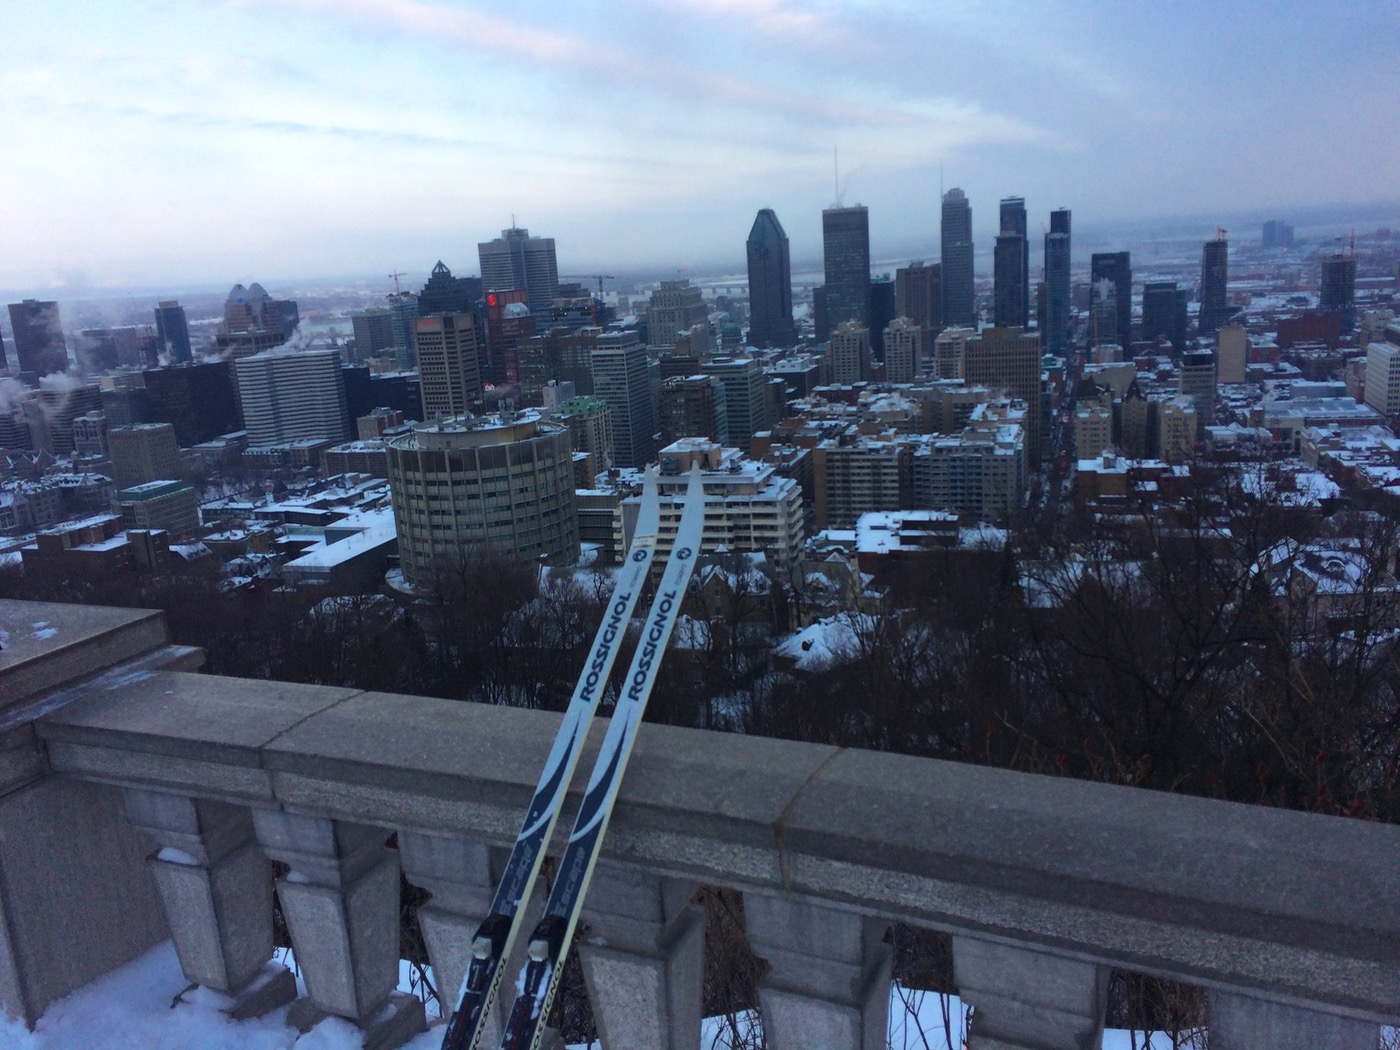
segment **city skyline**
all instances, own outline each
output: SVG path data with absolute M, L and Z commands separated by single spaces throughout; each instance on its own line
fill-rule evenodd
M 1260 4 L 1218 8 L 1132 4 L 1073 19 L 1059 6 L 805 4 L 708 0 L 679 7 L 623 2 L 604 20 L 560 19 L 556 8 L 526 3 L 505 16 L 476 5 L 419 1 L 233 0 L 197 10 L 144 1 L 73 10 L 67 3 L 27 8 L 7 19 L 8 52 L 0 87 L 10 160 L 0 173 L 0 211 L 12 250 L 0 263 L 0 287 L 33 290 L 241 279 L 251 273 L 322 275 L 377 272 L 445 257 L 466 273 L 478 243 L 515 224 L 555 237 L 568 273 L 623 266 L 698 266 L 737 259 L 754 211 L 768 206 L 784 217 L 795 259 L 820 253 L 820 211 L 836 202 L 870 207 L 872 245 L 937 238 L 940 189 L 959 185 L 984 214 L 1006 194 L 1024 196 L 1035 215 L 1062 204 L 1107 220 L 1390 199 L 1400 141 L 1366 132 L 1394 94 L 1387 63 L 1400 33 L 1380 5 L 1320 4 L 1280 17 Z

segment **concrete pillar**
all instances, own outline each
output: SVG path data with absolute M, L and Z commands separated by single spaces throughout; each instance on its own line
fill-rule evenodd
M 882 1050 L 886 1047 L 892 959 L 892 950 L 883 940 L 889 924 L 853 913 L 787 899 L 749 894 L 745 896 L 746 929 L 752 950 L 770 966 L 760 981 L 760 1003 L 767 1043 L 776 1050 L 797 1050 L 818 1046 L 841 1050 Z
M 497 883 L 491 849 L 482 843 L 414 829 L 399 829 L 399 849 L 407 881 L 431 892 L 432 898 L 418 909 L 418 922 L 424 936 L 436 981 L 444 1018 L 455 1009 L 470 956 L 471 943 L 482 920 L 487 916 Z M 499 1041 L 511 996 L 498 996 L 486 1021 L 482 1046 L 495 1046 Z M 517 960 L 508 960 L 502 986 L 509 988 L 516 972 L 509 967 Z
M 152 837 L 161 848 L 147 859 L 185 976 L 192 982 L 234 997 L 226 1012 L 236 1018 L 260 1016 L 293 1000 L 296 995 L 295 979 L 286 967 L 273 963 L 273 892 L 271 867 L 255 840 L 251 812 L 245 807 L 141 789 L 127 789 L 123 792 L 128 822 Z
M 344 1018 L 362 1028 L 366 1050 L 388 1050 L 425 1029 L 423 1006 L 418 998 L 395 992 L 398 976 L 400 903 L 398 854 L 383 845 L 389 832 L 377 827 L 259 808 L 253 814 L 257 837 L 268 856 L 289 866 L 289 872 L 277 881 L 277 891 L 310 1000 L 294 1004 L 287 1021 L 305 1031 L 329 1014 Z
M 1059 956 L 1028 947 L 957 935 L 952 938 L 955 982 L 963 1002 L 973 1007 L 968 1044 L 969 1050 L 1097 1050 L 1101 1046 L 1110 967 Z
M 1375 1050 L 1379 1037 L 1379 1027 L 1374 1023 L 1302 1006 L 1273 1002 L 1238 993 L 1212 989 L 1208 993 L 1210 1017 L 1209 1033 L 1211 1050 Z
M 704 939 L 704 910 L 692 902 L 696 888 L 693 884 L 667 879 L 645 872 L 598 863 L 581 918 L 588 931 L 579 943 L 580 957 L 601 1043 L 606 1047 L 647 1047 L 659 1050 L 691 1050 L 700 1038 Z

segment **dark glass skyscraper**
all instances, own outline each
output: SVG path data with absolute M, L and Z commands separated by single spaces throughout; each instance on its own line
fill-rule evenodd
M 1029 248 L 1027 234 L 1027 215 L 1023 198 L 1009 197 L 1000 201 L 1000 232 L 996 239 L 994 255 L 994 321 L 997 326 L 1013 326 L 1026 327 L 1029 323 Z
M 870 308 L 870 256 L 868 210 L 863 204 L 850 207 L 834 207 L 823 210 L 823 235 L 826 317 L 831 328 L 848 321 L 855 321 L 869 329 L 871 321 Z M 818 332 L 818 339 L 825 339 L 829 333 Z
M 1234 311 L 1228 306 L 1227 297 L 1228 262 L 1228 243 L 1221 229 L 1214 240 L 1204 242 L 1198 328 L 1201 335 L 1213 334 L 1227 321 Z
M 476 301 L 461 279 L 455 278 L 443 262 L 439 261 L 433 269 L 429 279 L 418 296 L 418 315 L 451 313 L 474 312 Z
M 1112 317 L 1112 332 L 1102 318 L 1103 310 L 1097 313 L 1100 318 L 1091 335 L 1095 342 L 1111 342 L 1127 347 L 1131 341 L 1131 289 L 1132 285 L 1130 253 L 1123 251 L 1114 253 L 1094 253 L 1091 258 L 1091 303 L 1098 304 L 1100 282 L 1107 281 L 1112 287 L 1113 300 L 1109 312 Z
M 1184 351 L 1187 325 L 1187 290 L 1178 288 L 1176 282 L 1150 282 L 1144 285 L 1142 335 L 1143 340 L 1154 340 L 1161 336 L 1167 336 L 1176 354 Z
M 65 372 L 69 366 L 67 346 L 62 330 L 57 302 L 28 299 L 8 306 L 14 343 L 17 371 L 37 376 Z
M 157 353 L 161 364 L 188 363 L 193 359 L 185 309 L 176 301 L 161 301 L 154 311 L 158 344 Z
M 941 225 L 941 254 L 943 305 L 943 323 L 948 326 L 972 326 L 976 320 L 972 232 L 972 211 L 965 194 L 960 188 L 952 188 L 944 196 L 942 202 Z
M 758 211 L 747 240 L 747 260 L 750 306 L 749 343 L 757 347 L 790 347 L 797 342 L 795 326 L 793 321 L 789 240 L 774 211 L 766 208 Z
M 1050 230 L 1045 236 L 1045 271 L 1047 288 L 1045 346 L 1048 353 L 1063 354 L 1069 342 L 1071 297 L 1070 272 L 1071 244 L 1071 212 L 1067 209 L 1058 209 L 1051 212 Z

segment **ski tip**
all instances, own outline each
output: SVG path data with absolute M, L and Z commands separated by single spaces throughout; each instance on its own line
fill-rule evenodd
M 660 515 L 658 471 L 654 465 L 645 469 L 643 496 L 634 535 L 655 535 L 659 530 Z

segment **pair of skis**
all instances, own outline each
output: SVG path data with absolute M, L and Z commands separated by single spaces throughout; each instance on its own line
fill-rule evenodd
M 527 959 L 500 1045 L 501 1050 L 537 1049 L 625 768 L 698 554 L 703 533 L 704 497 L 698 464 L 691 471 L 678 532 L 589 782 L 543 915 L 530 938 Z M 489 914 L 477 930 L 457 1007 L 445 1031 L 442 1050 L 478 1050 L 508 959 L 521 930 L 523 905 L 529 900 L 599 699 L 605 689 L 617 650 L 652 566 L 659 532 L 660 511 L 656 477 L 648 472 L 640 514 L 628 553 L 500 881 Z

